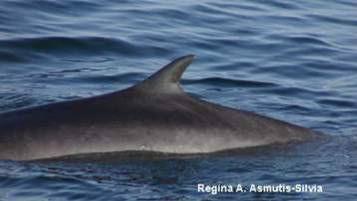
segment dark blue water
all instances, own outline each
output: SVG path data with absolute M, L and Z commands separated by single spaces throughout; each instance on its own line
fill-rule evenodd
M 175 57 L 193 53 L 198 57 L 184 75 L 182 85 L 187 92 L 206 100 L 275 117 L 326 133 L 333 138 L 328 141 L 279 147 L 238 154 L 176 157 L 147 157 L 135 156 L 114 162 L 70 163 L 25 163 L 0 160 L 0 201 L 59 200 L 266 200 L 357 200 L 357 2 L 352 0 L 251 1 L 216 1 L 212 0 L 192 1 L 133 1 L 129 0 L 67 1 L 2 0 L 0 4 L 0 112 L 59 101 L 86 97 L 122 89 L 143 79 Z M 252 185 L 297 184 L 322 185 L 323 193 L 219 193 L 215 195 L 197 192 L 198 183 L 209 184 L 241 184 L 248 187 Z

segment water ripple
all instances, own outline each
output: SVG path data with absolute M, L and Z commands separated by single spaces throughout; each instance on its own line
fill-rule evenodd
M 214 86 L 219 87 L 245 87 L 247 88 L 252 87 L 256 88 L 263 87 L 276 87 L 279 85 L 272 83 L 255 81 L 243 80 L 237 80 L 224 78 L 218 77 L 211 77 L 209 78 L 198 79 L 192 80 L 184 80 L 183 84 L 201 84 Z

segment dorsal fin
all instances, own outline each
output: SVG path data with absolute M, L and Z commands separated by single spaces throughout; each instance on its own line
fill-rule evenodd
M 192 61 L 195 55 L 187 55 L 176 59 L 163 67 L 158 71 L 140 83 L 134 86 L 137 89 L 144 90 L 145 92 L 164 93 L 182 93 L 182 90 L 179 85 L 179 82 L 183 73 L 187 67 Z

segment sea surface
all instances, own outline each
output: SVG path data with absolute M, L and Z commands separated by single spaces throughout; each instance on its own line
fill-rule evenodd
M 43 104 L 92 96 L 123 89 L 142 80 L 176 57 L 195 53 L 196 59 L 183 75 L 182 86 L 191 95 L 213 102 L 270 116 L 326 133 L 331 139 L 319 142 L 298 144 L 266 148 L 234 154 L 183 156 L 145 156 L 135 153 L 121 160 L 91 160 L 84 162 L 30 162 L 0 161 L 0 201 L 125 200 L 345 200 L 357 200 L 357 0 L 309 0 L 289 1 L 271 0 L 267 1 L 249 0 L 236 1 L 198 0 L 167 1 L 161 0 L 100 0 L 96 1 L 72 0 L 61 1 L 47 0 L 1 0 L 0 5 L 0 113 Z M 254 193 L 248 191 L 252 185 L 292 185 L 301 184 L 322 186 L 323 192 Z M 198 184 L 213 185 L 242 185 L 248 192 L 238 193 L 210 192 L 197 192 Z

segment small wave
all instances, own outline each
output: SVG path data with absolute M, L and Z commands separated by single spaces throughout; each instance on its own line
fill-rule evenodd
M 109 53 L 129 56 L 130 55 L 160 54 L 165 54 L 168 52 L 163 48 L 152 45 L 140 45 L 136 43 L 132 43 L 128 40 L 123 40 L 115 38 L 95 37 L 63 37 L 57 36 L 55 37 L 24 38 L 13 39 L 9 40 L 0 40 L 0 44 L 1 48 L 13 50 L 15 52 L 23 53 L 24 51 L 41 53 L 45 54 L 49 54 L 80 55 L 92 55 L 105 54 Z
M 80 52 L 84 51 L 95 52 L 99 52 L 105 49 L 109 50 L 113 50 L 120 49 L 115 47 L 121 47 L 125 49 L 129 50 L 133 48 L 130 44 L 124 41 L 113 39 L 98 37 L 83 37 L 79 38 L 59 37 L 41 37 L 39 38 L 23 38 L 8 40 L 4 40 L 0 41 L 0 43 L 3 47 L 20 49 L 23 50 L 27 50 L 43 52 L 58 52 L 65 51 Z
M 282 108 L 283 109 L 287 111 L 297 112 L 301 113 L 308 114 L 313 111 L 312 110 L 312 109 L 309 108 L 305 106 L 300 105 L 296 105 L 292 104 L 293 105 L 288 105 Z
M 316 101 L 318 104 L 334 106 L 339 107 L 353 108 L 357 108 L 357 102 L 348 101 L 346 100 L 330 99 L 321 99 Z
M 214 1 L 209 4 L 218 7 L 222 9 L 229 10 L 231 10 L 236 11 L 234 10 L 239 9 L 243 11 L 245 10 L 254 11 L 264 11 L 266 10 L 256 5 L 247 3 L 241 2 L 241 4 L 239 4 L 227 2 Z
M 1 51 L 0 49 L 0 61 L 3 62 L 24 62 L 28 61 L 22 56 L 20 56 L 11 52 L 5 51 Z
M 326 92 L 321 90 L 314 90 L 306 88 L 300 87 L 276 87 L 278 88 L 273 88 L 264 90 L 264 93 L 271 93 L 281 95 L 292 95 L 300 97 L 308 98 L 309 97 L 322 96 L 331 95 Z
M 0 112 L 8 111 L 31 106 L 38 104 L 38 100 L 32 97 L 28 94 L 20 94 L 4 93 L 0 93 Z
M 278 34 L 280 35 L 274 34 L 270 34 L 272 35 L 266 35 L 267 39 L 270 39 L 277 40 L 284 43 L 289 43 L 301 45 L 306 45 L 319 46 L 331 48 L 335 46 L 329 42 L 322 39 L 322 37 L 320 37 L 317 35 L 311 35 L 313 34 L 305 35 L 286 35 Z
M 299 4 L 293 1 L 289 2 L 287 2 L 276 0 L 272 0 L 274 1 L 264 1 L 264 4 L 277 8 L 282 9 L 286 9 L 290 11 L 293 10 L 298 10 L 302 8 L 302 7 L 299 6 Z
M 313 37 L 305 36 L 294 36 L 290 37 L 286 37 L 286 39 L 292 41 L 296 43 L 305 44 L 305 43 L 317 45 L 320 45 L 332 47 L 332 45 L 327 42 L 323 41 L 322 39 Z
M 184 82 L 182 83 L 189 84 L 203 84 L 216 86 L 229 87 L 251 87 L 255 88 L 262 87 L 273 87 L 278 86 L 277 84 L 273 83 L 266 82 L 262 82 L 246 80 L 237 80 L 225 78 L 217 77 L 211 77 L 209 78 L 198 79 L 192 80 L 184 80 Z
M 336 17 L 337 16 L 330 17 L 332 16 L 328 16 L 313 14 L 309 14 L 311 15 L 307 15 L 307 16 L 312 18 L 321 23 L 323 22 L 330 23 L 338 25 L 342 25 L 353 26 L 353 27 L 357 26 L 357 20 L 349 19 L 344 18 L 344 19 Z
M 142 80 L 146 77 L 143 74 L 139 73 L 123 73 L 125 74 L 116 75 L 98 76 L 83 76 L 79 78 L 78 77 L 78 81 L 83 82 L 89 82 L 98 84 L 99 83 L 128 83 L 126 84 L 136 83 L 140 80 Z

